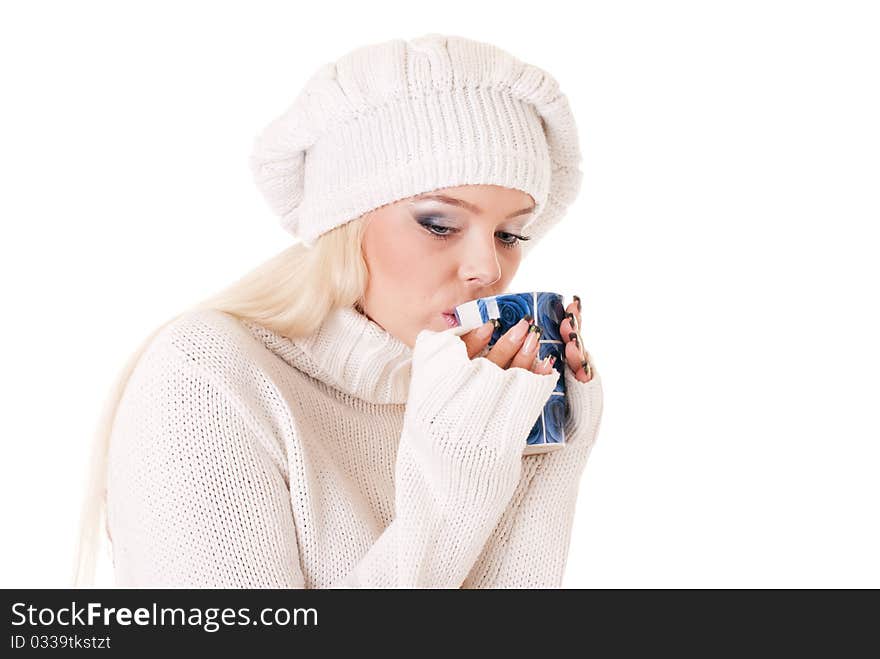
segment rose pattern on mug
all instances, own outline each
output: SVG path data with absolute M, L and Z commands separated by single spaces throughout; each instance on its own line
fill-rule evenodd
M 559 449 L 565 446 L 564 427 L 569 415 L 563 371 L 565 360 L 563 356 L 564 342 L 559 334 L 559 326 L 565 316 L 562 294 L 541 291 L 499 295 L 480 298 L 465 303 L 455 308 L 456 319 L 463 329 L 476 327 L 496 317 L 501 325 L 494 331 L 487 347 L 491 347 L 501 336 L 526 315 L 531 315 L 535 322 L 542 330 L 539 341 L 538 360 L 551 355 L 557 356 L 553 367 L 559 374 L 556 386 L 531 430 L 527 439 L 524 454 L 535 454 Z

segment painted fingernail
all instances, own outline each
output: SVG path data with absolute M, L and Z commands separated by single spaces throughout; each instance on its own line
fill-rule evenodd
M 527 323 L 531 323 L 533 319 L 531 315 L 530 314 L 526 314 L 523 318 Z
M 529 328 L 527 337 L 522 349 L 524 353 L 528 354 L 534 351 L 538 344 L 538 338 L 541 332 L 541 328 L 536 325 L 532 324 Z
M 499 319 L 495 318 L 494 318 L 490 320 L 493 324 L 496 331 L 501 329 L 501 323 Z
M 529 322 L 522 318 L 508 333 L 508 336 L 511 341 L 517 343 L 523 339 L 529 328 Z
M 555 364 L 556 360 L 557 359 L 555 355 L 550 355 L 550 360 L 549 362 L 551 367 Z
M 581 304 L 581 300 L 578 295 L 573 295 L 574 300 L 577 302 L 578 311 L 581 312 L 582 310 Z
M 576 332 L 570 332 L 569 335 L 569 339 L 575 342 L 576 345 L 579 345 L 578 341 L 578 337 Z

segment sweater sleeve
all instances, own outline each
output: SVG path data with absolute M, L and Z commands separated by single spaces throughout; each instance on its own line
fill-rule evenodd
M 154 353 L 134 372 L 118 411 L 108 459 L 108 518 L 118 585 L 141 587 L 304 587 L 289 487 L 279 452 L 208 373 L 171 347 Z M 452 333 L 424 331 L 413 354 L 413 374 L 395 468 L 395 509 L 392 521 L 349 572 L 330 588 L 460 588 L 506 509 L 521 477 L 526 437 L 555 386 L 556 374 L 540 375 L 521 369 L 502 369 L 485 358 L 468 359 L 464 343 Z
M 468 359 L 464 343 L 452 333 L 424 331 L 418 337 L 413 358 L 413 373 L 396 465 L 395 486 L 395 514 L 391 523 L 346 578 L 331 587 L 402 588 L 460 588 L 509 503 L 521 476 L 526 438 L 559 379 L 555 373 L 541 375 L 519 368 L 502 369 L 486 358 Z
M 566 382 L 566 396 L 570 412 L 565 428 L 566 446 L 556 452 L 524 456 L 522 475 L 509 505 L 464 583 L 463 588 L 561 588 L 567 560 L 580 480 L 588 458 L 596 439 L 601 421 L 603 398 L 601 378 L 594 367 L 593 379 L 585 383 L 578 381 L 568 368 L 563 371 Z
M 108 528 L 112 544 L 116 585 L 126 587 L 206 587 L 229 588 L 303 587 L 294 521 L 281 451 L 259 433 L 213 377 L 167 341 L 160 343 L 141 359 L 127 386 L 116 415 L 108 457 L 107 500 Z

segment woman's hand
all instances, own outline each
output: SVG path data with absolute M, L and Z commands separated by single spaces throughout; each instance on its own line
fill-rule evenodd
M 574 301 L 566 308 L 566 316 L 560 324 L 560 335 L 563 339 L 564 343 L 563 353 L 565 357 L 567 365 L 571 370 L 576 379 L 581 382 L 589 382 L 592 378 L 592 369 L 587 373 L 586 367 L 590 359 L 589 353 L 584 346 L 585 361 L 581 354 L 576 332 L 582 337 L 581 326 L 581 304 L 579 296 L 574 296 Z
M 526 369 L 539 374 L 547 374 L 552 373 L 555 357 L 544 362 L 536 361 L 541 330 L 533 325 L 531 316 L 527 316 L 511 328 L 495 342 L 485 357 L 502 368 L 517 367 Z M 589 382 L 592 378 L 592 372 L 588 373 L 586 365 L 589 361 L 589 354 L 584 347 L 585 361 L 582 356 L 576 332 L 580 333 L 581 305 L 579 296 L 574 296 L 573 300 L 566 309 L 566 314 L 559 326 L 559 333 L 563 340 L 562 355 L 575 378 L 581 382 Z M 495 327 L 491 320 L 482 326 L 464 334 L 461 338 L 466 343 L 468 356 L 472 359 L 483 351 L 489 342 Z
M 537 359 L 541 329 L 533 323 L 531 316 L 527 315 L 498 339 L 484 357 L 504 369 L 515 367 L 522 368 L 541 375 L 551 374 L 556 356 L 538 362 Z M 472 359 L 488 345 L 495 328 L 494 322 L 490 320 L 483 325 L 461 336 L 467 348 L 468 357 Z

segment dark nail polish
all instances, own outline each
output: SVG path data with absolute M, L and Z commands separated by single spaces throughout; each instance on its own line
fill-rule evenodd
M 523 318 L 529 323 L 531 323 L 533 319 L 531 315 L 530 314 L 526 314 Z
M 535 324 L 531 324 L 528 331 L 531 332 L 535 333 L 540 336 L 541 333 L 543 329 Z
M 492 322 L 494 326 L 494 330 L 496 331 L 500 330 L 501 326 L 500 320 L 496 318 L 492 318 Z
M 574 300 L 577 302 L 578 311 L 580 312 L 582 311 L 581 302 L 580 298 L 576 295 L 573 295 Z
M 570 340 L 574 341 L 576 345 L 578 345 L 578 341 L 577 334 L 574 332 L 570 332 L 569 337 Z
M 564 314 L 565 318 L 567 318 L 571 323 L 573 320 L 574 316 L 573 312 L 567 312 Z

